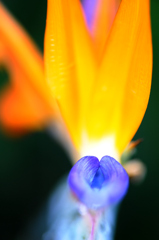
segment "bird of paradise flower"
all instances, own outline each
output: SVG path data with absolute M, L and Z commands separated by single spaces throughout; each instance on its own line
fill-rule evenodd
M 97 156 L 99 155 L 104 156 L 103 151 L 115 157 L 119 160 L 121 154 L 134 135 L 140 124 L 146 109 L 150 92 L 152 65 L 151 33 L 149 11 L 149 1 L 121 1 L 118 11 L 114 19 L 115 3 L 119 3 L 119 1 L 107 1 L 111 10 L 108 15 L 102 10 L 105 9 L 105 1 L 94 1 L 98 5 L 91 9 L 93 15 L 91 22 L 86 25 L 85 16 L 87 19 L 91 12 L 87 10 L 88 1 L 83 1 L 84 12 L 79 1 L 75 0 L 73 5 L 71 1 L 48 1 L 48 7 L 46 31 L 45 36 L 45 53 L 44 58 L 46 79 L 48 84 L 45 84 L 42 58 L 35 46 L 18 24 L 8 14 L 2 4 L 0 5 L 1 17 L 0 27 L 1 41 L 1 61 L 3 60 L 8 67 L 12 80 L 12 88 L 9 89 L 1 104 L 1 114 L 3 122 L 14 127 L 27 126 L 25 127 L 35 126 L 52 116 L 57 118 L 61 114 L 75 147 L 82 156 L 86 155 L 92 151 Z M 18 106 L 13 108 L 15 100 Z
M 0 21 L 0 61 L 8 66 L 13 86 L 5 93 L 1 103 L 1 119 L 9 128 L 29 128 L 38 127 L 53 120 L 61 124 L 63 135 L 66 141 L 66 128 L 77 154 L 78 158 L 73 157 L 74 163 L 80 157 L 92 155 L 99 158 L 108 155 L 120 162 L 122 153 L 136 132 L 143 118 L 147 105 L 150 92 L 152 68 L 152 51 L 150 17 L 149 11 L 150 5 L 149 0 L 125 0 L 95 1 L 84 0 L 81 5 L 80 0 L 48 0 L 47 19 L 44 46 L 44 63 L 45 75 L 43 68 L 43 63 L 40 55 L 32 42 L 17 23 L 11 17 L 2 4 L 0 4 L 0 16 L 5 21 Z

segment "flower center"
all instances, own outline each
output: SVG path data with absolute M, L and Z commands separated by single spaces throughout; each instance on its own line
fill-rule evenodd
M 96 173 L 92 182 L 90 186 L 92 187 L 90 188 L 94 188 L 101 189 L 102 187 L 102 185 L 105 180 L 105 178 L 100 167 L 99 167 Z

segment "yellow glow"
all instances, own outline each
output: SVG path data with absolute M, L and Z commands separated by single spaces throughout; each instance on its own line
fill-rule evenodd
M 84 156 L 96 156 L 100 161 L 102 157 L 106 155 L 112 156 L 114 158 L 118 161 L 120 161 L 120 155 L 116 148 L 115 147 L 115 136 L 108 136 L 104 138 L 99 140 L 99 141 L 88 140 L 86 134 L 83 134 L 83 144 L 81 148 L 80 153 L 81 157 Z

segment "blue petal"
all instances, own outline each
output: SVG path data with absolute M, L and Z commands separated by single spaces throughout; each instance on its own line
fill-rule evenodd
M 86 19 L 87 24 L 90 31 L 92 30 L 92 26 L 94 18 L 95 12 L 97 5 L 98 0 L 83 0 L 82 3 Z
M 80 159 L 74 166 L 71 170 L 68 179 L 69 184 L 72 191 L 80 201 L 90 209 L 99 209 L 104 208 L 110 205 L 119 202 L 123 198 L 127 191 L 129 183 L 129 178 L 125 170 L 120 163 L 113 158 L 108 156 L 103 157 L 100 162 L 96 157 L 92 156 L 87 156 Z
M 102 185 L 105 180 L 104 174 L 103 173 L 100 167 L 99 167 L 97 171 L 91 184 L 91 188 L 96 188 L 101 189 Z

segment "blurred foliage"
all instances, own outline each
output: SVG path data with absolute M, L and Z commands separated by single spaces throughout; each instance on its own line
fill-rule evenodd
M 44 203 L 53 187 L 62 176 L 69 171 L 71 165 L 68 157 L 60 145 L 50 136 L 46 129 L 40 132 L 28 133 L 27 135 L 20 137 L 7 136 L 1 128 L 0 135 L 0 181 L 1 185 L 0 192 L 0 239 L 13 240 L 16 236 L 36 214 Z M 138 147 L 138 153 L 134 156 L 143 160 L 147 167 L 148 171 L 145 181 L 140 185 L 135 185 L 131 184 L 129 191 L 120 208 L 115 239 L 130 240 L 137 240 L 142 239 L 146 240 L 159 238 L 159 230 L 158 228 L 159 216 L 159 158 L 158 153 L 159 137 L 159 80 L 159 0 L 151 0 L 152 29 L 154 54 L 153 79 L 151 95 L 147 111 L 140 127 L 134 139 L 143 138 L 144 140 Z M 2 1 L 30 34 L 43 52 L 43 41 L 45 25 L 46 9 L 46 0 L 29 0 L 25 1 L 17 0 L 4 0 Z M 7 80 L 7 74 L 5 69 L 1 68 L 0 73 L 0 85 L 3 86 Z

